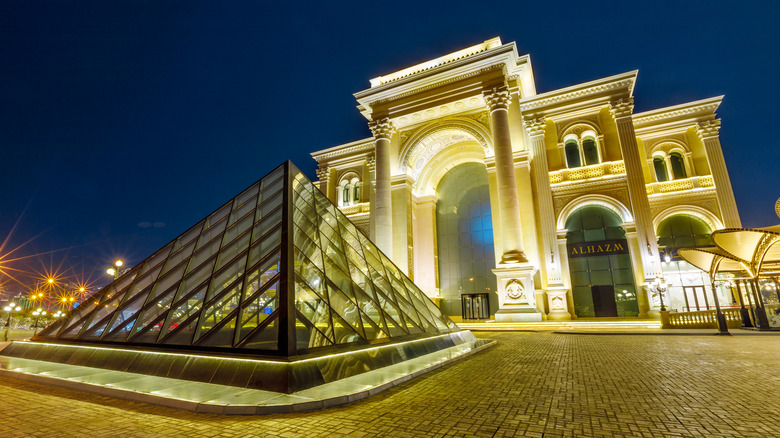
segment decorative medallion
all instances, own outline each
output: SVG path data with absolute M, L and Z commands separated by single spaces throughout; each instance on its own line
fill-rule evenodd
M 521 282 L 517 279 L 510 279 L 507 283 L 506 287 L 506 291 L 507 297 L 511 299 L 516 301 L 527 302 L 527 297 L 526 299 L 524 288 Z

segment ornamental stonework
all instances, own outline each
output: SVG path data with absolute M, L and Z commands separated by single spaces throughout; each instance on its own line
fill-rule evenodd
M 382 119 L 376 120 L 369 123 L 369 127 L 375 139 L 390 139 L 395 129 L 391 122 L 390 122 L 388 118 L 384 118 Z
M 511 96 L 507 86 L 503 86 L 483 91 L 483 95 L 485 100 L 486 105 L 490 112 L 501 109 L 506 110 L 511 102 Z
M 610 102 L 610 112 L 614 118 L 630 117 L 632 115 L 634 107 L 634 101 L 633 97 L 629 97 L 625 98 L 619 99 Z
M 463 117 L 471 119 L 475 121 L 484 127 L 488 130 L 490 129 L 489 122 L 489 117 L 487 111 L 480 111 L 480 112 L 468 114 L 464 114 Z
M 698 123 L 698 133 L 701 138 L 717 137 L 720 128 L 721 122 L 718 118 L 717 120 L 706 121 Z
M 677 196 L 672 198 L 654 199 L 650 198 L 650 206 L 651 216 L 655 217 L 668 208 L 681 205 L 700 207 L 708 211 L 717 217 L 721 217 L 716 198 L 714 193 L 706 197 L 705 197 L 700 194 L 696 194 L 695 196 L 687 196 L 683 197 Z
M 606 196 L 615 199 L 625 206 L 630 209 L 630 203 L 627 188 L 623 187 L 618 188 L 594 190 L 579 190 L 575 192 L 570 192 L 563 194 L 554 194 L 553 199 L 555 217 L 558 217 L 563 209 L 573 200 L 587 194 L 597 194 Z
M 546 121 L 544 117 L 537 117 L 535 118 L 527 117 L 523 119 L 523 123 L 527 132 L 531 136 L 544 135 L 546 127 Z

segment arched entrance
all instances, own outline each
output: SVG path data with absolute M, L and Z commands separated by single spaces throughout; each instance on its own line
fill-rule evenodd
M 677 250 L 683 248 L 709 247 L 714 246 L 711 238 L 712 228 L 701 218 L 691 214 L 679 213 L 667 217 L 659 222 L 656 233 L 658 240 L 658 244 L 661 255 L 664 277 L 669 287 L 666 294 L 668 308 L 680 312 L 709 310 L 715 306 L 711 301 L 711 285 L 707 274 L 683 260 L 677 255 Z M 729 299 L 725 304 L 736 300 L 735 296 L 733 300 Z
M 471 162 L 458 165 L 447 172 L 440 181 L 436 190 L 438 197 L 436 208 L 436 228 L 439 283 L 442 300 L 441 307 L 447 315 L 461 315 L 461 294 L 487 293 L 491 314 L 495 313 L 498 306 L 498 298 L 495 290 L 496 280 L 492 270 L 495 266 L 495 256 L 487 170 L 484 164 Z
M 566 219 L 567 239 L 567 251 L 575 313 L 579 317 L 636 317 L 639 313 L 636 289 L 628 246 L 620 216 L 608 208 L 597 205 L 587 205 L 576 210 Z

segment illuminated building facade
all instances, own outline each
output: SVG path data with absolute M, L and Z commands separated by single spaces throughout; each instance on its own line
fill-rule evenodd
M 320 189 L 432 298 L 438 298 L 446 315 L 459 315 L 477 294 L 487 293 L 490 315 L 499 321 L 562 320 L 589 317 L 656 317 L 661 306 L 653 282 L 661 276 L 669 284 L 664 304 L 680 312 L 711 306 L 711 291 L 702 273 L 677 257 L 676 248 L 711 245 L 709 234 L 716 229 L 741 226 L 718 135 L 720 121 L 715 114 L 723 96 L 635 114 L 633 91 L 638 72 L 634 71 L 539 94 L 536 90 L 530 56 L 519 54 L 515 43 L 502 44 L 498 37 L 485 42 L 369 81 L 371 87 L 355 94 L 360 112 L 367 118 L 372 137 L 314 152 Z M 721 304 L 733 303 L 730 293 L 720 289 Z

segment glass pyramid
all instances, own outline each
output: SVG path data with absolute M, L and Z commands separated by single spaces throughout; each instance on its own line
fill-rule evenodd
M 277 356 L 316 355 L 349 346 L 380 344 L 424 338 L 459 331 L 456 325 L 417 287 L 289 161 L 273 171 L 83 303 L 64 318 L 42 331 L 33 341 L 131 346 Z

